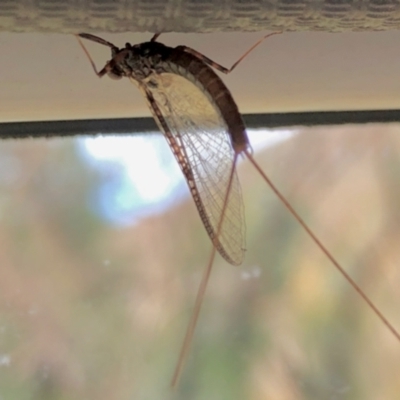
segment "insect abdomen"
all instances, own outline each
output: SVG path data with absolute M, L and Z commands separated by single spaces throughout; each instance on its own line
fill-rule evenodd
M 231 144 L 236 154 L 240 153 L 245 149 L 249 147 L 249 143 L 244 123 L 237 106 L 229 90 L 218 75 L 214 71 L 214 70 L 203 61 L 195 56 L 186 52 L 180 48 L 176 48 L 171 54 L 166 61 L 175 72 L 189 80 L 203 91 L 211 102 L 215 104 L 215 108 L 221 115 L 226 124 L 231 137 Z

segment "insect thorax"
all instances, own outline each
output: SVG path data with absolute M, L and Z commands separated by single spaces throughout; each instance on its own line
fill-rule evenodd
M 173 49 L 157 42 L 147 42 L 132 46 L 128 42 L 125 48 L 121 50 L 113 59 L 114 63 L 114 70 L 117 69 L 121 75 L 131 78 L 138 81 L 142 81 L 149 77 L 154 73 L 159 73 L 163 72 L 162 64 L 168 57 Z

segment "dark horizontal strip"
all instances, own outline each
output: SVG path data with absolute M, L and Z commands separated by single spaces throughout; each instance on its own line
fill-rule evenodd
M 79 135 L 88 136 L 113 134 L 115 135 L 134 134 L 160 131 L 152 118 L 128 118 L 124 119 L 108 119 L 86 120 L 26 122 L 0 123 L 0 139 L 15 138 L 64 137 Z M 349 111 L 327 112 L 287 113 L 263 114 L 247 114 L 243 117 L 248 128 L 273 128 L 282 127 L 327 125 L 396 122 L 400 122 L 400 110 L 376 110 L 372 111 Z
M 137 134 L 138 133 L 160 131 L 152 118 L 126 118 L 124 119 L 107 119 L 85 120 L 73 120 L 22 122 L 0 123 L 0 139 L 13 138 L 34 138 L 45 137 L 49 138 L 56 137 L 85 136 L 91 136 L 112 134 L 117 135 Z
M 400 110 L 372 110 L 368 111 L 340 111 L 318 112 L 281 113 L 267 114 L 248 114 L 243 116 L 246 126 L 250 128 L 259 128 L 263 127 L 272 128 L 282 127 L 301 126 L 337 125 L 346 124 L 384 123 L 395 122 L 400 122 Z

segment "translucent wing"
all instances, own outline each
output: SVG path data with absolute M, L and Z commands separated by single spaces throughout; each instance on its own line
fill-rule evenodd
M 156 75 L 152 75 L 151 80 L 143 87 L 151 109 L 160 128 L 164 133 L 185 176 L 201 218 L 208 234 L 216 246 L 220 254 L 231 264 L 237 265 L 242 262 L 245 248 L 245 229 L 244 208 L 240 185 L 236 172 L 234 174 L 220 232 L 217 239 L 216 234 L 221 215 L 233 164 L 236 160 L 235 152 L 232 147 L 227 126 L 214 102 L 203 91 L 187 78 L 174 73 L 163 73 Z

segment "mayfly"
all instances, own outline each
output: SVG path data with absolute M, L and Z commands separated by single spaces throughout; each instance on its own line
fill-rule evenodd
M 139 88 L 146 99 L 156 122 L 166 139 L 184 175 L 204 226 L 213 244 L 212 250 L 200 284 L 191 319 L 189 323 L 172 381 L 172 387 L 177 385 L 190 345 L 211 271 L 216 251 L 227 261 L 234 265 L 242 264 L 245 248 L 245 236 L 244 209 L 240 186 L 236 172 L 237 161 L 240 155 L 245 155 L 264 180 L 316 244 L 395 337 L 400 341 L 400 335 L 353 279 L 346 272 L 273 184 L 255 160 L 253 156 L 243 120 L 231 93 L 212 68 L 228 75 L 256 47 L 266 38 L 279 32 L 275 32 L 265 36 L 254 45 L 228 69 L 218 64 L 196 51 L 186 46 L 168 47 L 156 41 L 160 34 L 155 34 L 149 42 L 133 45 L 128 43 L 121 49 L 101 38 L 87 33 L 79 33 L 77 37 L 98 78 L 106 75 L 114 79 L 126 77 Z M 88 39 L 111 48 L 112 57 L 99 72 L 80 38 Z

